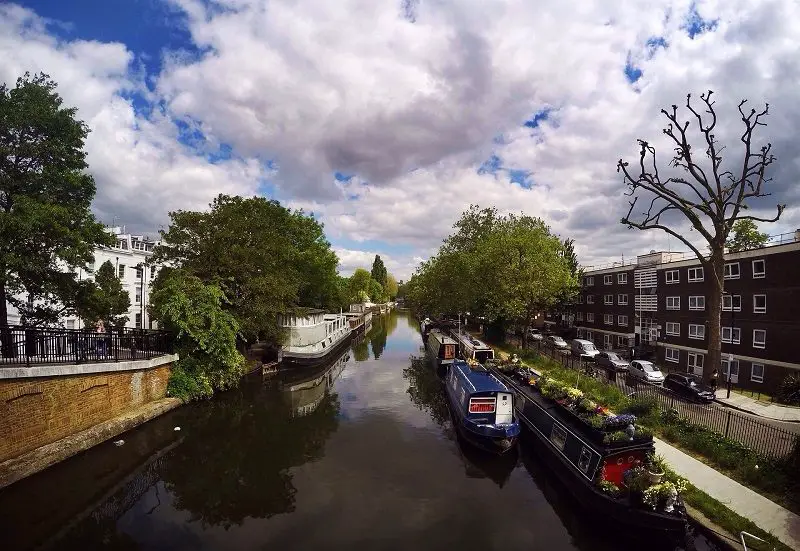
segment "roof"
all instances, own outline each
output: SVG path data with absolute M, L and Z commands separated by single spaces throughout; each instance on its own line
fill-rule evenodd
M 451 369 L 455 369 L 460 375 L 462 379 L 466 379 L 469 383 L 474 392 L 508 391 L 508 387 L 490 372 L 481 367 L 473 368 L 463 360 L 455 360 L 451 365 Z

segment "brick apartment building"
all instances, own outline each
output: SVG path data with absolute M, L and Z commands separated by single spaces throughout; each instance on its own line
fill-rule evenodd
M 579 337 L 591 340 L 600 348 L 626 351 L 635 346 L 653 347 L 658 365 L 670 371 L 685 371 L 708 377 L 715 367 L 706 363 L 708 328 L 708 300 L 711 282 L 696 257 L 682 253 L 652 252 L 638 257 L 635 262 L 586 271 L 574 321 Z M 728 372 L 736 386 L 770 392 L 788 375 L 800 369 L 800 230 L 778 244 L 726 255 L 722 324 L 722 366 L 718 366 L 721 381 L 726 381 Z

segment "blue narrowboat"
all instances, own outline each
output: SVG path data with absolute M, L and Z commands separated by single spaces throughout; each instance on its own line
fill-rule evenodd
M 513 448 L 521 429 L 514 410 L 514 396 L 511 390 L 492 373 L 479 364 L 471 365 L 462 360 L 455 360 L 451 365 L 445 380 L 445 390 L 457 430 L 467 442 L 492 453 L 503 453 Z

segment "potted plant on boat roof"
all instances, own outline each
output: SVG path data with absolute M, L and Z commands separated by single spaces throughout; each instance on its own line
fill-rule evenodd
M 665 459 L 660 454 L 649 453 L 646 458 L 646 469 L 651 484 L 659 484 L 664 475 L 666 464 Z

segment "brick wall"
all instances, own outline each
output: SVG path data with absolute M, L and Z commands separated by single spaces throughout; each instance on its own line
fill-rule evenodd
M 150 369 L 63 376 L 0 380 L 0 462 L 86 429 L 123 413 L 135 407 L 164 397 L 171 367 L 169 363 Z

